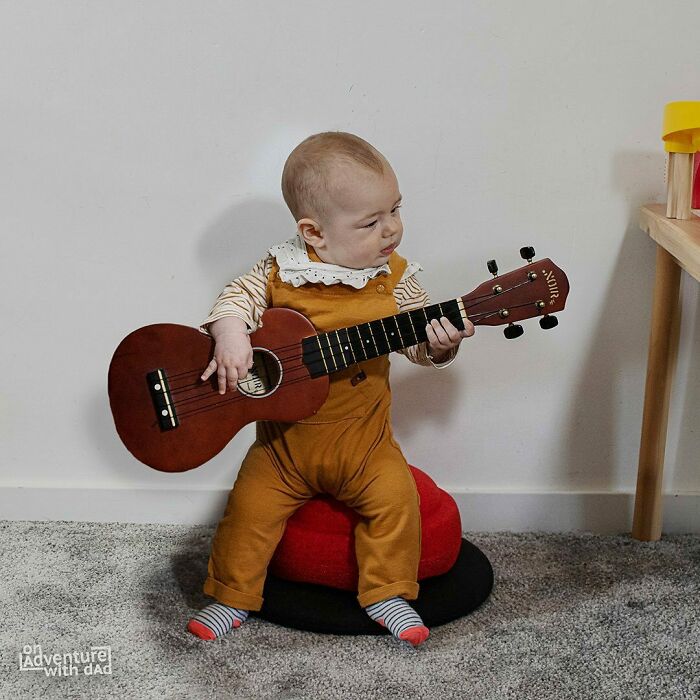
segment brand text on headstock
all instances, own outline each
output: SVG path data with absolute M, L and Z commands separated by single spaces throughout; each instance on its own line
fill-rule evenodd
M 550 298 L 549 305 L 555 305 L 555 299 L 559 298 L 559 291 L 556 279 L 553 270 L 547 271 L 543 269 L 542 273 L 545 277 L 549 290 Z

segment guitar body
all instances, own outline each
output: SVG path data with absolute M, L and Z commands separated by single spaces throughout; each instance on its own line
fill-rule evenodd
M 228 389 L 224 395 L 219 394 L 216 372 L 206 383 L 200 378 L 213 356 L 214 340 L 193 328 L 175 324 L 155 324 L 135 330 L 118 345 L 110 364 L 108 378 L 109 400 L 117 431 L 128 450 L 140 461 L 160 471 L 179 472 L 197 467 L 217 455 L 244 425 L 259 420 L 294 422 L 313 415 L 323 404 L 329 393 L 329 376 L 312 378 L 302 360 L 301 339 L 316 335 L 316 330 L 306 317 L 290 309 L 271 308 L 264 312 L 261 326 L 250 338 L 254 353 L 254 367 L 246 378 L 239 381 L 237 390 Z

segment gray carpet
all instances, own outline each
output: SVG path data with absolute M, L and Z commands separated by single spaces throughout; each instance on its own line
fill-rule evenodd
M 216 698 L 341 699 L 398 698 L 597 698 L 700 698 L 700 536 L 667 536 L 659 543 L 640 543 L 627 536 L 465 533 L 489 557 L 497 577 L 491 598 L 471 616 L 434 629 L 427 643 L 415 651 L 386 636 L 345 637 L 298 632 L 253 618 L 219 642 L 202 642 L 184 631 L 189 614 L 207 601 L 201 593 L 212 527 L 51 522 L 0 522 L 3 561 L 1 638 L 3 668 L 0 690 L 1 698 Z M 47 676 L 45 670 L 31 671 L 23 646 L 40 645 L 43 655 L 81 653 L 73 664 L 79 675 Z M 111 667 L 87 654 L 91 647 L 110 646 Z

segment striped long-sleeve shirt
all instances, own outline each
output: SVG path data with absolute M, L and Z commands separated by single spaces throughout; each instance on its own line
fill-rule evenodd
M 260 324 L 261 316 L 267 307 L 266 294 L 267 281 L 272 267 L 273 255 L 267 254 L 247 273 L 233 280 L 225 286 L 216 301 L 209 315 L 201 324 L 200 331 L 209 335 L 209 325 L 218 319 L 228 316 L 234 316 L 240 318 L 247 324 L 249 333 L 255 332 Z M 429 296 L 416 279 L 415 274 L 405 274 L 393 290 L 399 313 L 423 307 L 430 304 Z M 427 341 L 396 351 L 407 357 L 410 361 L 423 366 L 431 366 L 441 369 L 452 363 L 458 353 L 458 347 L 452 349 L 444 362 L 436 363 L 429 357 Z

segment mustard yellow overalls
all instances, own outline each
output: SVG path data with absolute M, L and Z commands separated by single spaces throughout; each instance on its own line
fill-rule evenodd
M 318 413 L 295 423 L 257 422 L 256 439 L 246 454 L 213 539 L 204 592 L 226 605 L 253 611 L 260 610 L 267 566 L 282 536 L 287 519 L 310 498 L 319 493 L 329 494 L 361 514 L 355 532 L 355 546 L 359 569 L 358 602 L 363 607 L 396 595 L 412 601 L 418 594 L 417 574 L 420 555 L 420 526 L 419 499 L 415 482 L 405 459 L 391 432 L 390 411 L 389 358 L 381 355 L 330 375 L 330 394 Z M 360 289 L 339 283 L 332 285 L 307 283 L 297 288 L 280 280 L 275 260 L 267 284 L 268 306 L 292 308 L 306 316 L 320 333 L 399 313 L 392 291 L 406 269 L 406 260 L 394 251 L 388 261 L 392 274 L 377 276 Z M 362 370 L 367 378 L 352 384 L 351 380 Z M 309 258 L 317 262 L 321 261 L 309 247 Z

